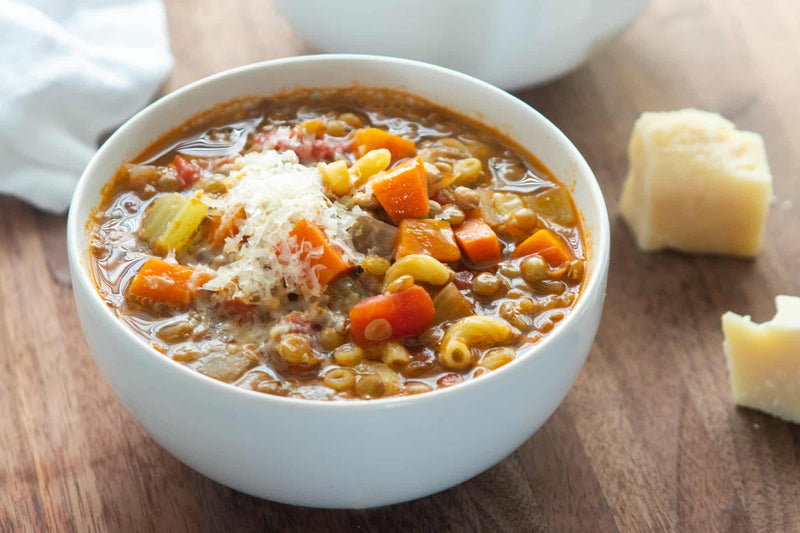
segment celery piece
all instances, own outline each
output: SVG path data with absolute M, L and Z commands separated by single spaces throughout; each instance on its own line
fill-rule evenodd
M 152 244 L 166 229 L 168 225 L 188 200 L 179 193 L 166 193 L 156 197 L 147 211 L 140 227 L 139 232 L 140 238 Z
M 196 198 L 190 198 L 184 204 L 167 225 L 164 231 L 157 237 L 153 243 L 154 248 L 158 251 L 167 251 L 171 250 L 180 251 L 186 247 L 190 242 L 193 235 L 207 215 L 208 210 L 208 206 Z

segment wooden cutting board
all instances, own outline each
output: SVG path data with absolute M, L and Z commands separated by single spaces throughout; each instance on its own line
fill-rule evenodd
M 234 492 L 188 469 L 150 440 L 112 395 L 89 354 L 75 312 L 65 259 L 65 217 L 46 215 L 7 197 L 0 202 L 0 531 L 32 530 L 195 531 L 245 530 L 608 531 L 800 531 L 800 427 L 732 405 L 721 346 L 720 315 L 729 309 L 764 320 L 772 316 L 774 294 L 800 294 L 800 3 L 793 0 L 655 0 L 643 17 L 608 49 L 562 80 L 517 94 L 557 124 L 585 155 L 604 189 L 612 219 L 613 242 L 607 304 L 596 342 L 582 373 L 564 403 L 535 436 L 499 465 L 454 489 L 414 502 L 370 511 L 320 511 L 275 504 Z M 744 128 L 764 135 L 774 176 L 776 200 L 769 219 L 765 249 L 756 261 L 638 252 L 618 215 L 617 199 L 627 170 L 626 145 L 633 121 L 642 111 L 674 109 L 692 106 L 720 112 Z M 175 66 L 164 93 L 230 66 L 313 51 L 261 0 L 214 1 L 168 0 L 167 6 Z

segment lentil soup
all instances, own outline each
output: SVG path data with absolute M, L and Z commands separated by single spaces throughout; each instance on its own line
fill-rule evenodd
M 320 400 L 368 399 L 416 394 L 474 379 L 512 361 L 521 347 L 540 341 L 570 312 L 580 295 L 586 260 L 580 221 L 568 189 L 532 155 L 495 130 L 411 95 L 386 89 L 349 88 L 295 91 L 267 98 L 250 98 L 219 105 L 170 132 L 116 172 L 90 222 L 92 271 L 99 293 L 118 317 L 168 358 L 213 378 L 262 393 Z

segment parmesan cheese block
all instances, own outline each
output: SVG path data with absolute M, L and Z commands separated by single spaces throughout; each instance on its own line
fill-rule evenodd
M 800 297 L 786 296 L 776 296 L 777 313 L 772 320 L 761 324 L 754 324 L 749 316 L 740 316 L 729 311 L 722 316 L 722 325 L 725 338 L 724 345 L 733 393 L 734 401 L 740 405 L 760 410 L 788 421 L 800 423 Z
M 636 121 L 629 145 L 630 170 L 625 183 L 621 200 L 622 215 L 632 230 L 640 248 L 647 251 L 670 248 L 688 252 L 754 256 L 760 250 L 768 208 L 772 193 L 772 180 L 762 138 L 759 134 L 737 130 L 731 122 L 716 114 L 692 109 L 670 112 L 646 112 Z

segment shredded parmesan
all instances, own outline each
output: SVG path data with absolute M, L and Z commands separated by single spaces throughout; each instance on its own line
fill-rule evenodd
M 237 234 L 227 239 L 223 251 L 231 258 L 230 262 L 220 267 L 215 278 L 204 285 L 205 289 L 231 291 L 234 298 L 254 303 L 267 302 L 272 298 L 280 298 L 287 290 L 306 297 L 318 296 L 324 288 L 319 286 L 308 262 L 314 251 L 302 260 L 296 242 L 291 242 L 288 233 L 300 219 L 306 219 L 319 225 L 328 237 L 342 252 L 345 259 L 358 263 L 364 257 L 353 249 L 352 240 L 347 230 L 352 226 L 360 209 L 349 211 L 338 203 L 332 202 L 323 194 L 323 185 L 317 169 L 299 164 L 297 156 L 293 151 L 266 150 L 262 152 L 251 152 L 237 159 L 227 179 L 233 184 L 228 193 L 217 199 L 208 199 L 209 205 L 228 210 L 243 207 L 247 216 L 241 223 Z

